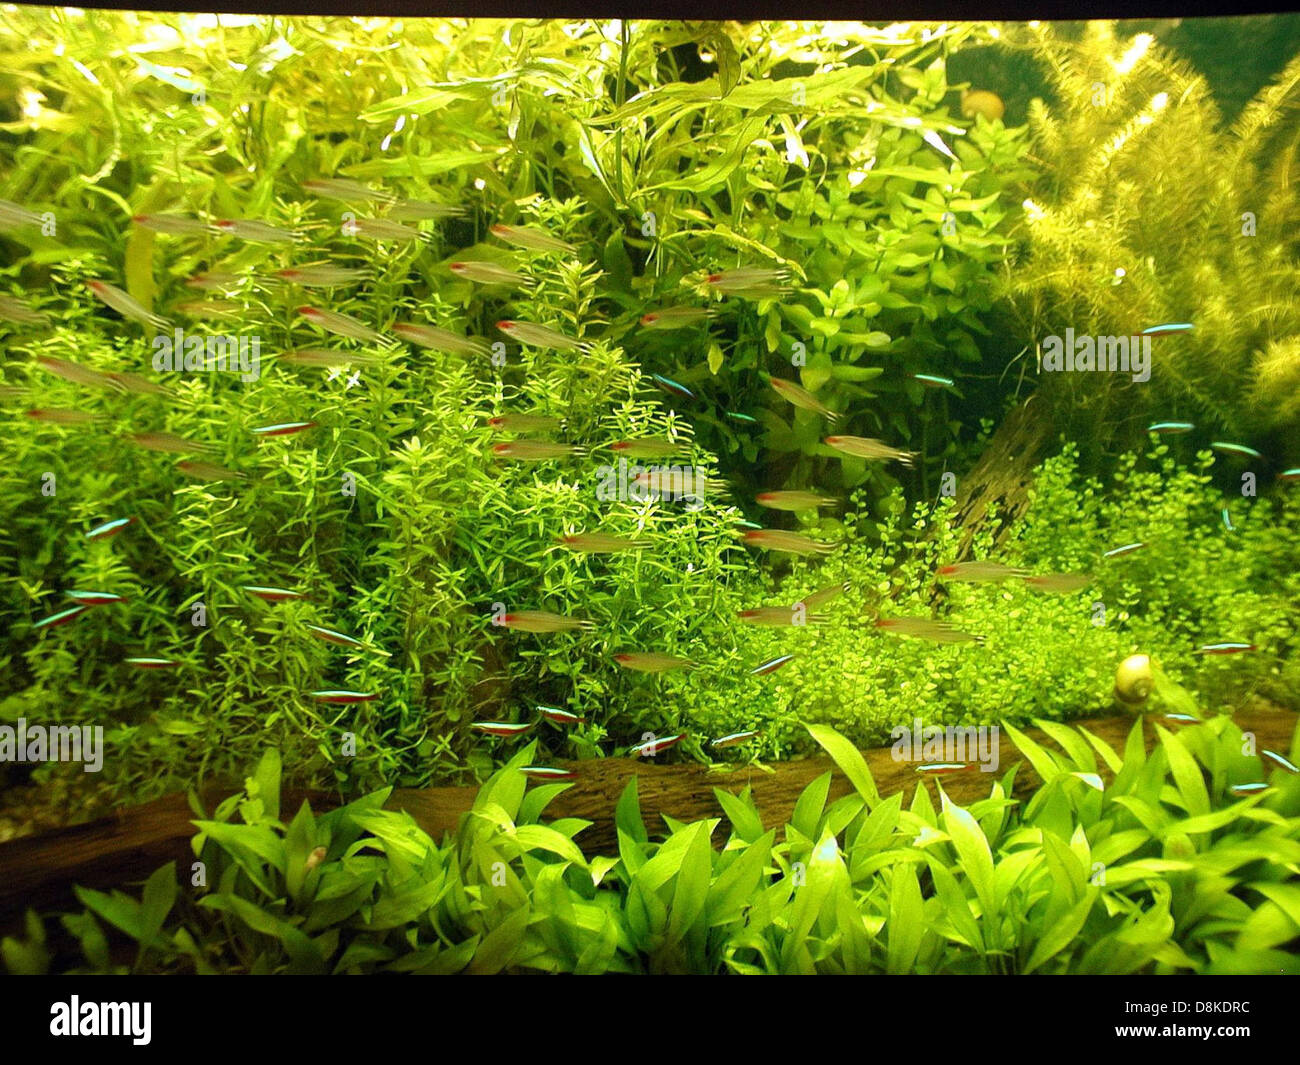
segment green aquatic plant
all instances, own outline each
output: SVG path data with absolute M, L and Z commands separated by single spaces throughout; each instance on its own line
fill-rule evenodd
M 1047 76 L 1050 95 L 1029 105 L 1032 160 L 1041 168 L 1016 226 L 1016 253 L 1007 261 L 1003 290 L 1010 298 L 1017 330 L 1030 340 L 1024 359 L 1035 359 L 1035 344 L 1052 335 L 1130 336 L 1165 323 L 1192 323 L 1193 332 L 1154 338 L 1150 383 L 1137 384 L 1120 374 L 1057 373 L 1040 379 L 1060 428 L 1073 438 L 1114 454 L 1134 445 L 1146 422 L 1175 418 L 1202 422 L 1209 430 L 1257 440 L 1270 439 L 1283 466 L 1294 460 L 1298 409 L 1292 398 L 1300 372 L 1295 339 L 1300 330 L 1296 233 L 1300 214 L 1294 178 L 1300 141 L 1293 115 L 1300 98 L 1300 56 L 1293 60 L 1225 127 L 1204 78 L 1147 33 L 1129 37 L 1113 22 L 1095 21 L 1071 28 L 1042 22 L 1008 28 L 1002 42 L 1032 54 Z
M 668 823 L 666 839 L 654 841 L 645 827 L 633 778 L 617 804 L 618 854 L 586 856 L 574 840 L 589 823 L 573 818 L 543 823 L 545 808 L 568 784 L 529 785 L 520 769 L 534 753 L 530 744 L 485 784 L 454 836 L 435 842 L 406 813 L 382 809 L 387 790 L 318 816 L 305 803 L 290 820 L 281 808 L 278 754 L 269 751 L 240 795 L 195 822 L 196 875 L 182 888 L 171 863 L 150 876 L 140 895 L 76 889 L 83 911 L 63 916 L 53 937 L 42 918 L 29 911 L 25 935 L 0 942 L 8 972 L 426 973 L 564 972 L 575 973 L 1219 973 L 1293 971 L 1300 924 L 1293 881 L 1300 854 L 1300 777 L 1244 754 L 1241 730 L 1223 716 L 1176 734 L 1157 727 L 1157 748 L 1146 754 L 1137 722 L 1121 753 L 1085 731 L 1044 723 L 1057 751 L 1011 728 L 1014 743 L 1043 782 L 1024 802 L 1010 798 L 1018 766 L 991 783 L 989 796 L 963 807 L 921 785 L 906 810 L 900 794 L 881 796 L 860 753 L 830 728 L 810 727 L 854 789 L 829 804 L 830 772 L 806 787 L 779 839 L 745 793 L 714 790 L 729 825 L 720 851 L 712 846 L 722 819 Z M 114 944 L 134 945 L 134 959 Z

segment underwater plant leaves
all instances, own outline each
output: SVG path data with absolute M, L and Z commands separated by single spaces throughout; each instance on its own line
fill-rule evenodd
M 861 753 L 854 745 L 832 728 L 823 725 L 805 723 L 805 727 L 816 742 L 824 748 L 870 808 L 875 803 L 879 801 L 879 795 L 869 768 Z
M 668 926 L 668 943 L 679 943 L 705 911 L 709 893 L 713 854 L 708 834 L 704 830 L 709 822 L 697 822 L 685 830 L 690 838 L 676 876 Z
M 1072 768 L 1084 772 L 1095 773 L 1097 768 L 1093 751 L 1075 729 L 1057 722 L 1044 719 L 1034 719 L 1034 724 L 1060 745 L 1073 761 Z
M 494 975 L 507 968 L 519 950 L 524 933 L 532 919 L 530 907 L 526 904 L 509 913 L 498 925 L 486 934 L 476 948 L 473 958 L 465 972 L 470 975 Z
M 280 782 L 282 769 L 279 749 L 272 747 L 264 752 L 252 777 L 245 783 L 249 797 L 261 801 L 264 816 L 269 820 L 275 822 L 279 820 L 280 808 Z
M 289 959 L 288 971 L 295 974 L 308 975 L 324 974 L 325 961 L 318 944 L 293 925 L 237 895 L 223 893 L 208 895 L 199 900 L 199 905 L 229 913 L 253 930 L 276 939 L 284 950 Z
M 615 810 L 615 822 L 619 831 L 626 834 L 630 839 L 643 844 L 649 839 L 645 828 L 640 809 L 638 791 L 638 779 L 635 775 L 630 778 L 621 795 Z
M 1038 939 L 1022 972 L 1029 975 L 1074 942 L 1085 924 L 1099 893 L 1096 887 L 1089 886 L 1085 890 L 1083 896 L 1064 913 L 1048 923 L 1043 935 Z
M 701 194 L 709 191 L 726 181 L 741 164 L 753 141 L 759 137 L 766 125 L 766 119 L 759 117 L 751 117 L 730 133 L 727 145 L 719 156 L 706 165 L 696 168 L 686 177 L 664 182 L 660 182 L 642 189 L 643 193 L 663 190 L 693 192 Z
M 953 803 L 944 792 L 942 796 L 943 809 L 941 820 L 957 853 L 961 867 L 970 881 L 985 915 L 997 914 L 997 902 L 994 890 L 994 868 L 992 854 L 987 840 L 975 819 L 967 810 Z
M 816 837 L 818 824 L 828 795 L 832 777 L 831 771 L 827 771 L 816 778 L 807 785 L 800 794 L 793 809 L 790 820 L 790 826 L 809 839 Z
M 1025 734 L 1004 720 L 1001 725 L 1010 735 L 1016 747 L 1026 758 L 1044 783 L 1049 782 L 1063 771 L 1053 755 Z
M 363 109 L 357 117 L 360 121 L 370 123 L 386 123 L 402 115 L 424 115 L 436 110 L 440 110 L 454 103 L 488 95 L 492 87 L 486 86 L 482 92 L 472 92 L 461 89 L 444 89 L 436 88 L 420 90 L 391 98 Z
M 887 936 L 886 973 L 898 975 L 911 972 L 919 952 L 925 928 L 923 901 L 914 866 L 910 863 L 900 862 L 894 866 L 891 876 L 888 913 L 885 926 Z
M 575 864 L 580 868 L 587 868 L 587 862 L 581 851 L 569 837 L 550 827 L 539 825 L 523 825 L 516 828 L 513 833 L 513 837 L 524 849 L 541 849 L 557 855 Z
M 132 226 L 126 244 L 124 259 L 125 285 L 127 292 L 148 309 L 152 309 L 155 292 L 155 286 L 152 269 L 152 262 L 156 233 L 141 226 Z
M 503 147 L 492 151 L 472 150 L 449 150 L 424 156 L 373 160 L 348 166 L 341 171 L 345 176 L 360 180 L 375 178 L 413 176 L 428 178 L 442 174 L 469 168 L 499 157 L 507 149 Z
M 1169 766 L 1179 793 L 1189 814 L 1199 816 L 1210 812 L 1210 802 L 1201 768 L 1182 742 L 1178 737 L 1156 724 L 1155 729 L 1169 761 Z
M 752 844 L 764 834 L 760 814 L 754 809 L 752 802 L 716 786 L 713 790 L 715 798 L 730 822 L 736 835 L 747 843 Z

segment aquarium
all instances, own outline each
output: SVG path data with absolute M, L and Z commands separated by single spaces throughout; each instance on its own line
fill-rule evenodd
M 3 5 L 0 20 L 0 954 L 10 974 L 1258 974 L 1300 971 L 1300 120 L 1300 17 L 925 23 L 219 15 Z

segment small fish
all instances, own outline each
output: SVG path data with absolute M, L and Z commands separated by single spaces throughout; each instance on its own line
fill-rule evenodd
M 420 221 L 462 216 L 466 213 L 464 207 L 427 201 L 399 200 L 391 207 L 389 214 L 391 218 L 412 221 Z
M 1227 655 L 1240 653 L 1253 652 L 1258 648 L 1252 643 L 1233 641 L 1227 641 L 1205 645 L 1197 649 L 1194 653 L 1206 655 Z
M 1262 460 L 1263 456 L 1259 451 L 1244 445 L 1219 441 L 1215 441 L 1210 444 L 1211 449 L 1224 454 L 1240 457 Z
M 667 737 L 650 739 L 634 745 L 628 749 L 628 754 L 634 757 L 648 756 L 653 757 L 660 751 L 668 749 L 678 744 L 685 738 L 685 733 L 671 735 Z
M 617 441 L 609 446 L 611 450 L 630 458 L 664 458 L 673 456 L 683 450 L 684 443 L 671 441 L 661 438 L 641 438 Z
M 583 454 L 584 449 L 578 446 L 548 441 L 522 440 L 516 440 L 493 445 L 491 450 L 494 457 L 522 461 L 542 461 L 575 457 Z
M 723 749 L 739 745 L 755 738 L 760 734 L 756 731 L 750 730 L 728 734 L 711 741 L 710 746 L 716 749 Z
M 768 508 L 789 511 L 801 511 L 812 510 L 822 506 L 831 506 L 839 501 L 833 497 L 822 496 L 814 492 L 796 490 L 772 491 L 760 493 L 755 497 L 757 502 Z
M 565 352 L 582 350 L 585 346 L 582 342 L 550 327 L 534 323 L 515 320 L 501 320 L 496 323 L 496 328 L 509 337 L 524 345 L 561 351 Z
M 875 439 L 852 436 L 829 436 L 823 439 L 825 444 L 845 454 L 870 460 L 898 460 L 903 466 L 911 467 L 918 453 L 895 448 Z
M 652 541 L 643 539 L 633 539 L 597 532 L 560 535 L 556 537 L 557 542 L 571 551 L 582 553 L 614 553 L 645 548 L 652 545 Z
M 273 276 L 286 282 L 304 287 L 332 287 L 356 284 L 371 277 L 371 271 L 367 269 L 350 268 L 328 265 L 320 265 L 283 269 L 275 272 Z
M 255 220 L 237 219 L 221 219 L 214 223 L 215 228 L 223 234 L 254 243 L 272 243 L 277 244 L 292 243 L 301 239 L 298 233 Z
M 153 670 L 175 668 L 182 664 L 176 660 L 152 657 L 130 657 L 123 660 L 124 664 L 140 669 Z
M 1153 423 L 1147 427 L 1147 432 L 1160 435 L 1177 435 L 1191 432 L 1196 427 L 1191 422 L 1167 421 Z
M 533 722 L 523 723 L 495 722 L 472 722 L 469 727 L 473 730 L 501 738 L 508 738 L 522 735 L 532 730 L 536 726 Z
M 317 421 L 301 421 L 275 424 L 253 428 L 249 430 L 253 435 L 261 437 L 275 437 L 295 434 L 317 426 Z
M 140 447 L 157 452 L 179 453 L 212 452 L 216 450 L 213 445 L 194 441 L 168 432 L 149 432 L 147 433 L 128 434 L 125 438 Z
M 1153 337 L 1190 332 L 1194 329 L 1193 323 L 1167 323 L 1146 328 L 1142 330 L 1140 335 Z
M 105 374 L 68 360 L 47 356 L 39 356 L 36 361 L 40 367 L 70 382 L 96 387 L 107 388 L 120 392 L 125 390 Z
M 31 409 L 24 412 L 27 417 L 52 424 L 67 425 L 80 425 L 89 424 L 97 420 L 98 416 L 92 413 L 69 409 L 44 408 L 40 409 Z
M 93 540 L 104 539 L 114 536 L 137 520 L 134 516 L 112 520 L 95 527 L 85 534 L 85 538 Z
M 1228 508 L 1224 507 L 1221 511 L 1221 519 L 1224 526 L 1227 531 L 1232 532 L 1236 530 L 1232 523 Z
M 1262 755 L 1270 759 L 1274 762 L 1281 768 L 1291 773 L 1300 773 L 1300 769 L 1288 759 L 1275 751 L 1269 750 L 1262 750 Z
M 1016 577 L 1025 577 L 1028 571 L 1020 567 L 1014 567 L 990 560 L 974 560 L 940 566 L 936 572 L 937 576 L 947 581 L 977 582 L 1000 581 Z
M 649 330 L 673 330 L 694 325 L 712 318 L 714 313 L 710 308 L 680 306 L 663 308 L 644 314 L 639 320 L 640 327 Z
M 327 178 L 304 181 L 301 187 L 307 192 L 317 197 L 350 202 L 367 202 L 390 203 L 396 198 L 394 194 L 382 189 L 375 189 L 350 179 Z
M 186 287 L 205 291 L 224 292 L 240 286 L 243 280 L 240 276 L 229 272 L 212 271 L 195 275 L 184 282 Z
M 1240 795 L 1246 795 L 1258 793 L 1269 790 L 1271 786 L 1264 782 L 1252 782 L 1232 785 L 1229 790 L 1235 794 Z
M 342 230 L 345 235 L 352 237 L 360 236 L 378 241 L 428 241 L 429 235 L 413 227 L 385 219 L 371 218 L 355 218 L 344 223 Z
M 1102 557 L 1107 558 L 1121 557 L 1147 547 L 1147 543 L 1139 541 L 1122 546 L 1105 552 Z
M 447 352 L 479 356 L 491 355 L 491 348 L 487 341 L 481 338 L 464 336 L 435 326 L 403 323 L 396 323 L 391 330 L 404 340 L 425 348 Z
M 517 611 L 500 616 L 499 624 L 504 627 L 532 633 L 549 633 L 565 631 L 589 630 L 594 628 L 594 623 L 585 619 L 574 618 L 552 612 L 536 610 L 537 611 Z
M 770 386 L 781 396 L 796 407 L 816 413 L 833 423 L 843 415 L 831 410 L 823 404 L 810 392 L 796 383 L 774 376 L 770 378 Z M 855 439 L 846 437 L 841 439 Z
M 33 325 L 44 325 L 49 323 L 50 319 L 46 314 L 35 310 L 22 301 L 8 295 L 0 295 L 0 319 L 16 324 Z
M 71 590 L 65 593 L 67 597 L 87 607 L 120 603 L 127 601 L 126 597 L 113 593 L 76 590 Z
M 372 701 L 378 698 L 378 694 L 373 692 L 365 692 L 345 690 L 316 690 L 308 693 L 311 698 L 321 702 L 336 704 L 353 704 Z
M 495 263 L 486 261 L 457 261 L 449 264 L 448 269 L 454 274 L 462 279 L 482 284 L 499 284 L 526 287 L 532 284 L 527 276 Z
M 806 608 L 801 611 L 796 603 L 793 607 L 773 606 L 754 608 L 738 611 L 737 618 L 744 623 L 769 627 L 795 627 L 818 624 L 826 621 L 824 616 L 806 613 Z
M 0 385 L 0 399 L 24 399 L 28 394 L 28 390 L 20 387 Z
M 327 331 L 353 339 L 384 346 L 392 346 L 392 341 L 379 332 L 344 314 L 308 306 L 301 306 L 296 309 L 298 314 L 313 324 Z
M 789 287 L 785 284 L 789 276 L 788 271 L 781 269 L 753 268 L 739 268 L 710 274 L 705 281 L 715 292 L 747 298 L 766 298 L 788 293 Z
M 629 652 L 616 654 L 612 657 L 622 668 L 643 672 L 662 672 L 680 669 L 695 669 L 695 663 L 688 659 L 658 652 Z
M 241 586 L 242 590 L 269 602 L 276 602 L 292 600 L 302 600 L 306 598 L 303 594 L 292 590 L 263 586 Z
M 496 431 L 517 432 L 525 432 L 558 430 L 561 424 L 559 419 L 551 417 L 518 413 L 509 413 L 501 415 L 492 416 L 487 419 L 487 424 Z
M 230 481 L 247 479 L 247 475 L 216 464 L 200 461 L 185 460 L 177 463 L 176 468 L 188 476 L 201 480 L 211 480 Z
M 545 706 L 539 706 L 538 709 L 544 718 L 552 723 L 563 726 L 572 726 L 586 723 L 586 718 L 567 710 Z
M 969 763 L 945 762 L 919 763 L 915 768 L 915 772 L 924 775 L 943 775 L 961 771 L 969 768 Z
M 124 371 L 110 372 L 105 375 L 127 392 L 137 394 L 153 394 L 171 397 L 175 394 L 166 387 L 134 373 Z
M 341 646 L 365 650 L 377 650 L 363 641 L 340 632 L 312 624 L 306 624 L 306 628 L 321 640 Z
M 1070 594 L 1081 590 L 1091 584 L 1092 578 L 1090 574 L 1043 574 L 1024 577 L 1024 583 L 1029 587 L 1039 591 L 1054 594 Z
M 908 376 L 928 388 L 935 389 L 955 389 L 955 383 L 952 378 L 943 376 L 919 373 L 913 373 Z
M 818 606 L 833 600 L 849 590 L 850 585 L 847 580 L 842 583 L 828 586 L 804 597 L 800 602 L 806 609 L 811 610 Z
M 722 482 L 705 476 L 700 472 L 688 467 L 682 469 L 653 467 L 636 475 L 632 481 L 654 497 L 686 498 L 702 496 L 706 488 L 718 489 L 723 487 Z
M 572 245 L 552 236 L 537 228 L 499 224 L 495 224 L 490 227 L 491 234 L 512 245 L 534 251 L 572 254 L 576 253 L 576 248 Z
M 1300 467 L 1294 467 L 1283 471 L 1278 474 L 1276 480 L 1286 483 L 1291 483 L 1300 482 Z
M 0 200 L 0 226 L 6 226 L 11 227 L 30 224 L 40 225 L 45 221 L 42 215 L 11 201 L 5 200 Z
M 741 412 L 729 411 L 724 414 L 729 419 L 744 424 L 748 424 L 756 425 L 760 424 L 757 418 L 751 415 Z
M 948 623 L 924 617 L 877 618 L 874 627 L 888 633 L 913 637 L 943 643 L 983 642 L 984 637 L 960 631 Z
M 697 399 L 695 393 L 684 385 L 660 374 L 652 374 L 651 378 L 656 385 L 666 392 L 680 399 L 693 401 Z
M 120 288 L 99 280 L 87 281 L 87 287 L 103 303 L 125 317 L 160 329 L 170 327 L 171 323 L 169 319 L 151 312 L 141 303 Z
M 537 766 L 521 767 L 520 772 L 529 778 L 555 781 L 576 779 L 578 775 L 576 771 L 557 767 Z
M 922 139 L 928 144 L 947 157 L 955 161 L 959 161 L 957 156 L 952 151 L 943 140 L 938 133 L 932 130 L 924 130 L 922 133 Z
M 89 608 L 85 605 L 78 605 L 58 612 L 43 619 L 33 625 L 33 630 L 48 629 L 58 627 L 71 621 L 83 613 Z
M 741 538 L 746 544 L 769 550 L 798 554 L 807 554 L 828 553 L 834 551 L 838 545 L 818 542 L 803 534 L 783 530 L 761 529 L 748 531 L 742 534 Z
M 764 676 L 775 672 L 794 659 L 797 656 L 793 654 L 785 654 L 765 661 L 750 671 L 750 675 L 759 676 Z
M 1192 715 L 1183 713 L 1166 713 L 1162 715 L 1162 719 L 1170 723 L 1178 725 L 1198 724 L 1202 723 L 1200 719 Z
M 372 357 L 348 351 L 315 348 L 313 349 L 298 349 L 280 353 L 277 360 L 296 366 L 324 368 L 347 366 L 354 364 L 370 366 L 377 365 L 379 360 Z
M 175 305 L 174 310 L 188 317 L 202 319 L 227 318 L 242 314 L 245 309 L 243 304 L 229 300 L 208 299 L 202 300 L 188 301 Z
M 208 223 L 189 215 L 170 213 L 139 214 L 132 217 L 133 224 L 155 232 L 171 235 L 199 235 L 213 232 L 213 227 Z

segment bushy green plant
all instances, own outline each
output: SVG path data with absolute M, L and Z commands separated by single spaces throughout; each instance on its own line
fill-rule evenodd
M 674 822 L 662 843 L 649 839 L 632 780 L 617 806 L 619 854 L 587 858 L 573 840 L 588 823 L 572 818 L 543 825 L 539 818 L 564 783 L 529 787 L 519 769 L 533 753 L 530 744 L 484 786 L 454 838 L 439 845 L 403 813 L 381 810 L 386 790 L 317 818 L 305 804 L 287 824 L 280 819 L 278 756 L 267 754 L 245 790 L 197 825 L 190 889 L 178 888 L 172 864 L 150 877 L 141 896 L 77 889 L 85 911 L 62 917 L 62 943 L 48 941 L 44 921 L 29 913 L 26 936 L 0 943 L 9 972 L 490 973 L 503 971 L 701 973 L 1220 973 L 1293 971 L 1300 924 L 1293 870 L 1300 859 L 1300 777 L 1274 767 L 1268 790 L 1239 797 L 1231 787 L 1261 779 L 1265 770 L 1229 719 L 1220 717 L 1176 735 L 1158 728 L 1159 744 L 1148 756 L 1136 722 L 1122 754 L 1086 732 L 1044 723 L 1061 751 L 1052 751 L 1012 728 L 1012 737 L 1043 782 L 1025 804 L 1009 799 L 1016 767 L 991 786 L 990 796 L 963 807 L 920 786 L 906 811 L 900 795 L 880 797 L 862 755 L 832 729 L 810 727 L 856 790 L 828 806 L 829 772 L 805 788 L 779 843 L 746 796 L 715 790 L 731 828 L 721 851 L 710 845 L 721 821 Z M 104 927 L 135 944 L 135 959 L 112 951 Z

